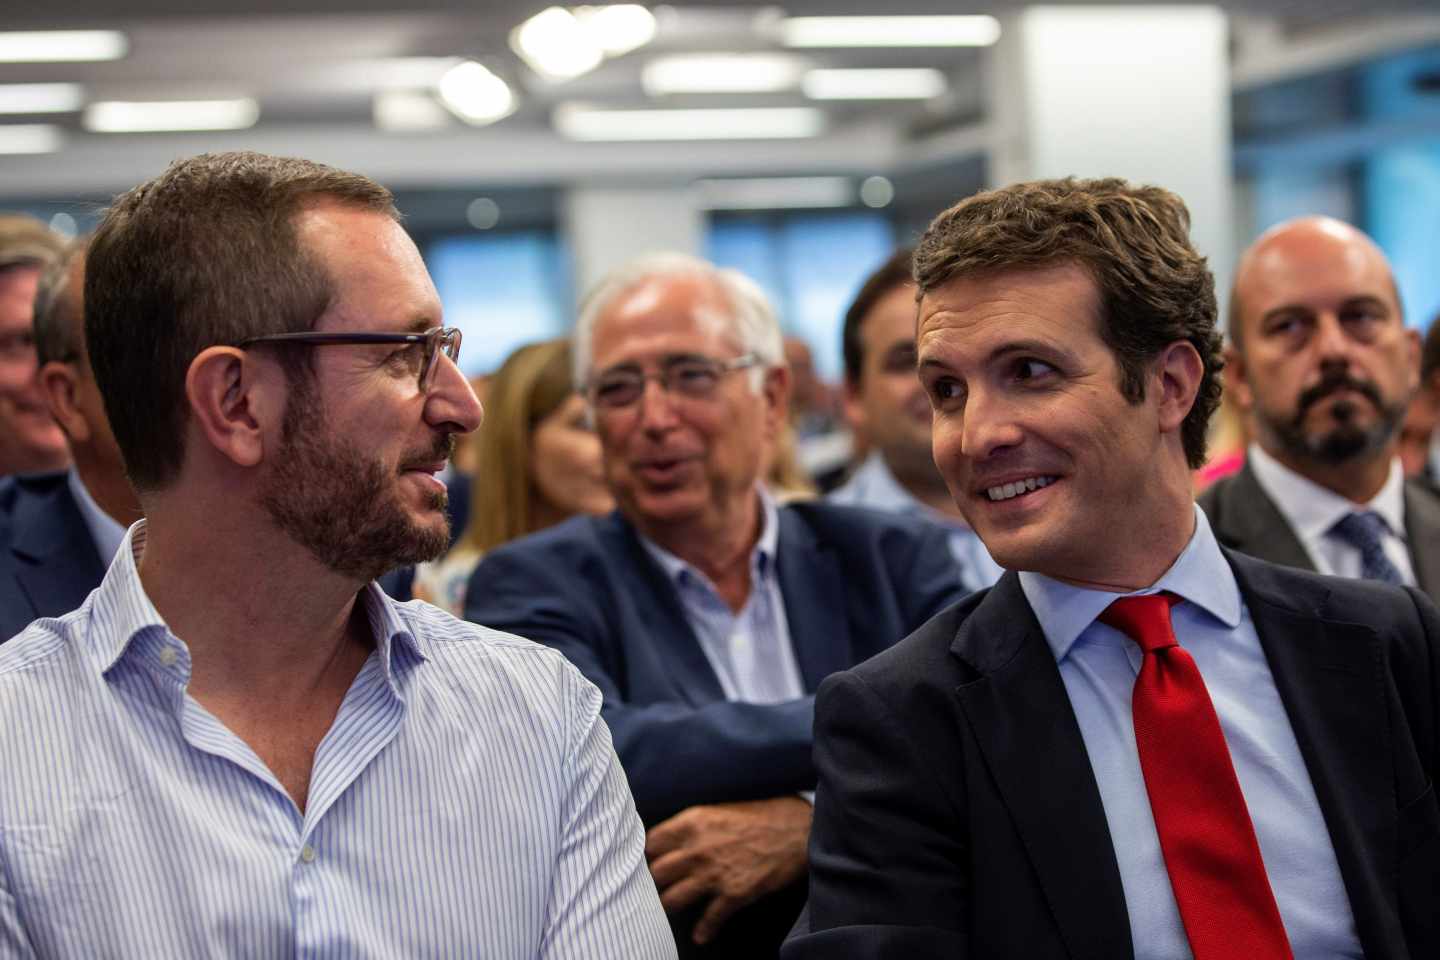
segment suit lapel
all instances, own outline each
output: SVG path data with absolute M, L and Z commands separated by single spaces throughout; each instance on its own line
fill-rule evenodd
M 1418 587 L 1432 599 L 1440 603 L 1440 501 L 1426 490 L 1408 482 L 1405 487 L 1404 498 L 1406 534 Z
M 1224 490 L 1223 507 L 1213 528 L 1217 539 L 1222 545 L 1281 565 L 1314 571 L 1314 564 L 1292 528 L 1257 480 L 1248 462 L 1234 477 Z
M 1021 836 L 1070 955 L 1076 958 L 1119 958 L 1133 955 L 1125 899 L 1102 802 L 1084 743 L 1054 658 L 1014 573 L 1007 573 L 962 625 L 951 651 L 980 674 L 978 679 L 956 688 L 960 704 L 989 770 Z
M 817 541 L 812 531 L 794 511 L 782 508 L 779 512 L 780 531 L 777 547 L 778 574 L 791 643 L 806 691 L 814 692 L 824 677 L 854 664 L 844 603 L 845 586 L 834 551 Z
M 689 705 L 701 706 L 725 699 L 724 691 L 689 622 L 676 589 L 664 570 L 647 551 L 634 530 L 617 511 L 596 522 L 605 555 L 623 559 L 630 572 L 619 571 L 618 581 L 639 585 L 640 589 L 627 588 L 644 629 L 652 641 L 651 647 L 662 662 L 660 667 Z
M 1365 952 L 1384 953 L 1383 944 L 1393 943 L 1393 934 L 1381 929 L 1396 899 L 1393 853 L 1397 841 L 1393 817 L 1380 821 L 1375 812 L 1393 808 L 1384 654 L 1379 636 L 1370 628 L 1336 619 L 1328 611 L 1329 590 L 1317 584 L 1279 583 L 1266 567 L 1230 553 L 1231 562 L 1325 818 Z
M 17 503 L 13 516 L 14 533 L 11 548 L 18 560 L 16 576 L 36 615 L 42 610 L 56 615 L 78 608 L 103 578 L 104 568 L 82 515 L 66 487 L 62 483 L 44 495 L 27 495 Z

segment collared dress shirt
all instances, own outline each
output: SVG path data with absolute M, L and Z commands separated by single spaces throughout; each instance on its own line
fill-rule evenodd
M 1332 531 L 1336 523 L 1350 512 L 1373 511 L 1379 515 L 1387 528 L 1381 544 L 1386 556 L 1399 571 L 1406 585 L 1415 586 L 1416 580 L 1407 544 L 1404 520 L 1404 476 L 1400 459 L 1393 459 L 1385 484 L 1372 500 L 1364 504 L 1357 504 L 1289 469 L 1253 443 L 1246 453 L 1257 481 L 1279 510 L 1311 558 L 1317 572 L 1353 578 L 1361 578 L 1362 563 L 1360 548 Z
M 962 586 L 972 592 L 993 585 L 1005 571 L 993 559 L 975 531 L 967 525 L 938 512 L 913 496 L 894 476 L 879 453 L 873 451 L 845 484 L 830 493 L 827 500 L 840 504 L 868 507 L 894 513 L 919 517 L 941 526 L 949 532 L 949 547 L 959 566 Z
M 126 533 L 126 528 L 103 511 L 95 501 L 79 476 L 78 472 L 72 467 L 67 474 L 67 485 L 89 531 L 102 564 L 108 567 L 117 553 Z
M 769 704 L 799 699 L 806 696 L 791 640 L 776 565 L 779 530 L 778 508 L 764 487 L 756 487 L 761 506 L 761 532 L 750 556 L 751 592 L 740 612 L 733 611 L 708 577 L 692 565 L 645 538 L 640 541 L 661 566 L 676 589 L 688 621 L 728 701 Z
M 374 632 L 374 646 L 315 753 L 306 811 L 302 813 L 255 753 L 186 692 L 192 663 L 185 643 L 169 631 L 145 593 L 136 571 L 145 537 L 144 520 L 132 527 L 100 587 L 72 614 L 35 622 L 0 652 L 0 957 L 264 958 L 674 958 L 676 949 L 643 858 L 643 830 L 599 710 L 600 694 L 554 650 L 452 618 L 423 603 L 396 604 L 372 584 L 359 597 Z
M 1176 637 L 1198 666 L 1216 711 L 1256 833 L 1270 884 L 1296 958 L 1358 958 L 1362 955 L 1347 894 L 1315 792 L 1251 619 L 1232 571 L 1218 547 L 1205 515 L 1196 507 L 1193 538 L 1168 571 L 1139 595 L 1169 590 L 1183 598 L 1171 611 Z M 1142 657 L 1138 644 L 1095 619 L 1119 594 L 1076 587 L 1029 571 L 1020 573 L 1021 585 L 1054 654 L 1098 784 L 1124 890 L 1136 960 L 1183 960 L 1191 955 L 1160 848 L 1137 753 L 1130 700 Z

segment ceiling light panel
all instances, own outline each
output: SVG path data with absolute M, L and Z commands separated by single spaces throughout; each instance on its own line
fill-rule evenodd
M 438 92 L 443 103 L 462 120 L 475 125 L 492 123 L 513 113 L 517 105 L 516 98 L 508 85 L 502 79 L 478 62 L 465 60 L 447 71 L 438 84 Z
M 593 70 L 604 59 L 604 52 L 598 41 L 569 10 L 559 7 L 550 7 L 533 16 L 511 32 L 510 43 L 516 53 L 536 72 L 551 79 L 571 79 Z
M 910 16 L 794 17 L 781 20 L 779 26 L 782 43 L 789 47 L 937 47 L 990 46 L 998 40 L 1000 32 L 999 22 L 989 15 L 964 15 L 960 16 Z
M 808 71 L 801 80 L 801 89 L 807 98 L 820 100 L 856 100 L 929 99 L 944 93 L 947 86 L 944 74 L 939 70 L 927 68 L 882 68 L 878 69 L 819 69 Z
M 0 84 L 0 114 L 64 113 L 79 110 L 84 101 L 84 89 L 78 84 L 66 83 Z
M 780 91 L 794 88 L 799 82 L 805 64 L 797 58 L 770 54 L 698 54 L 661 57 L 647 63 L 642 70 L 642 84 L 647 94 L 654 96 L 691 93 L 758 93 Z
M 757 210 L 761 209 L 846 207 L 853 203 L 856 191 L 848 177 L 785 177 L 776 178 L 716 179 L 696 181 L 700 208 L 715 210 Z
M 649 10 L 639 4 L 617 4 L 604 6 L 587 6 L 574 8 L 573 15 L 585 30 L 590 33 L 606 57 L 618 57 L 645 45 L 653 39 L 657 30 L 656 18 Z
M 814 137 L 824 132 L 825 115 L 816 108 L 701 109 L 679 110 L 603 110 L 563 103 L 553 114 L 553 122 L 558 132 L 571 139 L 593 141 L 635 141 L 738 139 L 784 139 Z
M 0 62 L 21 63 L 50 62 L 82 62 L 115 60 L 124 57 L 128 49 L 128 42 L 124 34 L 116 31 L 31 31 L 27 32 L 0 32 Z
M 453 125 L 451 114 L 429 93 L 422 91 L 393 90 L 376 93 L 372 102 L 374 124 L 379 129 L 390 132 L 408 132 L 443 129 Z
M 259 117 L 259 106 L 251 97 L 221 100 L 157 101 L 103 101 L 90 104 L 85 110 L 82 120 L 84 127 L 91 131 L 109 133 L 164 132 L 243 129 L 253 126 Z
M 10 124 L 0 126 L 0 154 L 31 154 L 48 153 L 58 151 L 63 144 L 63 136 L 60 128 L 52 124 Z

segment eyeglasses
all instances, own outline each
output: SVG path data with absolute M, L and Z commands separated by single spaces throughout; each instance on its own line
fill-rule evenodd
M 728 373 L 753 366 L 759 362 L 759 357 L 751 352 L 735 358 L 723 361 L 696 355 L 679 355 L 663 359 L 657 372 L 647 373 L 635 366 L 619 366 L 603 372 L 588 386 L 587 393 L 592 404 L 600 408 L 614 410 L 627 407 L 637 402 L 643 394 L 647 381 L 654 380 L 667 392 L 691 399 L 706 399 L 713 395 L 723 377 Z
M 420 333 L 347 332 L 322 333 L 304 332 L 265 335 L 245 339 L 237 346 L 244 348 L 260 343 L 289 343 L 310 346 L 343 345 L 403 344 L 407 346 L 391 355 L 387 360 L 413 372 L 421 394 L 428 393 L 437 367 L 437 357 L 441 349 L 453 363 L 458 360 L 462 337 L 461 329 L 450 327 L 435 327 Z

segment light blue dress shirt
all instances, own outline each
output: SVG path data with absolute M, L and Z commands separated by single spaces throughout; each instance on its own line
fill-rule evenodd
M 167 630 L 136 574 L 144 521 L 132 527 L 102 583 L 80 609 L 58 619 L 41 619 L 0 650 L 0 957 L 264 958 L 674 958 L 676 949 L 645 862 L 643 829 L 599 711 L 600 693 L 554 650 L 461 621 L 421 602 L 398 605 L 372 584 L 360 596 L 374 633 L 375 649 L 355 679 L 315 756 L 307 806 L 303 815 L 255 753 L 186 692 L 191 661 L 185 643 Z
M 1135 593 L 1173 592 L 1185 600 L 1171 611 L 1176 637 L 1198 666 L 1214 705 L 1258 839 L 1269 879 L 1295 958 L 1358 958 L 1362 955 L 1349 902 L 1319 804 L 1253 624 L 1232 571 L 1216 543 L 1204 513 L 1195 508 L 1196 530 L 1181 556 L 1153 586 Z M 1122 633 L 1095 620 L 1119 594 L 1079 588 L 1030 572 L 1020 573 L 1021 586 L 1054 653 L 1096 777 L 1119 868 L 1137 960 L 1180 960 L 1192 957 L 1163 860 L 1135 744 L 1130 698 L 1142 658 L 1139 647 Z
M 67 485 L 95 544 L 102 565 L 108 566 L 113 560 L 126 533 L 126 528 L 103 511 L 90 494 L 73 466 L 67 473 Z
M 921 518 L 941 526 L 949 531 L 949 547 L 959 566 L 962 586 L 972 592 L 993 585 L 1005 571 L 993 559 L 977 534 L 969 526 L 936 511 L 917 499 L 899 483 L 878 452 L 872 452 L 846 483 L 832 491 L 827 498 L 830 502 L 864 507 Z
M 740 612 L 733 612 L 705 573 L 641 536 L 641 542 L 666 573 L 676 589 L 686 617 L 726 697 L 731 702 L 770 704 L 798 699 L 806 695 L 791 640 L 776 564 L 779 530 L 778 508 L 764 487 L 757 487 L 761 508 L 761 533 L 750 555 L 751 592 Z

